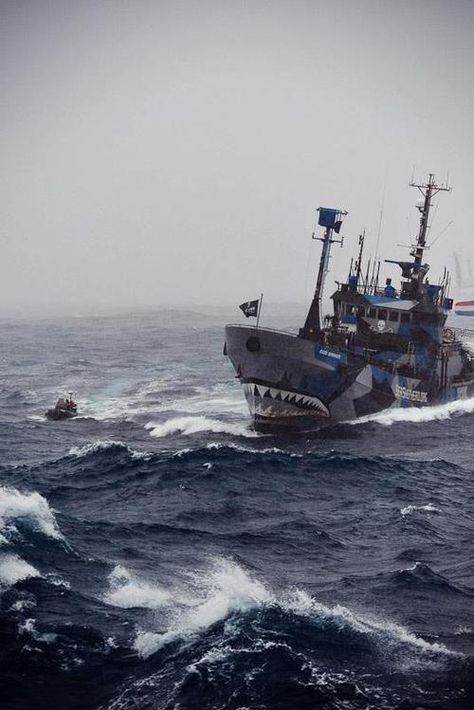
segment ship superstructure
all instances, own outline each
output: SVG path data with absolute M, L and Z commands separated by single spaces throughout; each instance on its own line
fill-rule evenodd
M 472 356 L 445 324 L 453 303 L 449 296 L 449 275 L 446 271 L 437 283 L 430 282 L 428 276 L 429 266 L 424 260 L 431 204 L 434 195 L 449 188 L 436 184 L 433 174 L 425 183 L 411 184 L 421 192 L 419 232 L 406 261 L 387 259 L 388 263 L 397 263 L 401 270 L 401 287 L 395 288 L 389 279 L 379 286 L 379 264 L 371 270 L 362 268 L 364 234 L 359 239 L 359 256 L 351 265 L 347 280 L 337 284 L 337 290 L 332 294 L 333 314 L 322 318 L 321 307 L 324 284 L 333 243 L 338 241 L 345 210 L 318 208 L 318 226 L 323 228 L 321 256 L 315 292 L 306 320 L 298 335 L 267 328 L 239 325 L 227 325 L 225 350 L 243 387 L 250 411 L 256 421 L 291 422 L 303 417 L 348 420 L 392 407 L 423 406 L 474 396 L 474 365 Z

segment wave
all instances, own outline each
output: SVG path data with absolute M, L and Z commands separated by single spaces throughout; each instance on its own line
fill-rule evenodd
M 372 415 L 363 416 L 356 420 L 347 423 L 354 425 L 370 422 L 375 422 L 384 426 L 390 426 L 399 422 L 404 422 L 419 423 L 446 420 L 457 414 L 470 414 L 474 413 L 474 398 L 458 400 L 439 405 L 427 407 L 413 407 L 389 409 Z
M 32 577 L 37 577 L 41 576 L 40 572 L 33 566 L 16 555 L 12 554 L 2 554 L 0 557 L 0 586 L 11 586 L 22 580 Z
M 167 644 L 204 632 L 218 622 L 225 620 L 232 614 L 244 614 L 254 609 L 272 611 L 292 617 L 302 617 L 319 627 L 330 625 L 336 632 L 342 630 L 367 637 L 377 646 L 399 652 L 405 650 L 415 655 L 421 653 L 433 656 L 460 656 L 440 642 L 433 643 L 419 637 L 401 625 L 391 621 L 361 614 L 341 605 L 330 607 L 321 603 L 304 591 L 296 589 L 274 594 L 261 582 L 253 577 L 236 563 L 219 558 L 207 574 L 196 574 L 194 579 L 195 585 L 188 597 L 173 596 L 185 609 L 176 615 L 170 627 L 166 632 L 138 631 L 133 646 L 142 658 L 147 658 Z M 419 662 L 414 657 L 411 662 Z
M 19 624 L 18 629 L 19 636 L 20 635 L 28 634 L 35 641 L 44 643 L 49 644 L 53 643 L 57 640 L 58 636 L 57 634 L 48 632 L 39 632 L 36 628 L 36 624 L 35 619 L 31 618 L 27 618 L 23 623 Z
M 248 453 L 264 455 L 275 454 L 282 454 L 294 458 L 302 458 L 303 454 L 296 453 L 276 447 L 272 447 L 260 448 L 258 449 L 248 446 L 239 445 L 231 442 L 227 443 L 215 442 L 211 442 L 206 445 L 206 449 L 211 450 L 209 451 L 227 449 L 243 453 Z
M 191 577 L 192 584 L 188 593 L 180 596 L 173 595 L 183 610 L 176 613 L 173 625 L 165 633 L 146 632 L 142 631 L 137 634 L 134 645 L 135 649 L 143 658 L 147 658 L 168 643 L 204 631 L 219 621 L 223 620 L 235 611 L 244 611 L 270 601 L 272 597 L 263 584 L 253 578 L 237 564 L 228 560 L 216 559 L 210 573 L 197 573 Z
M 117 565 L 110 574 L 108 580 L 111 589 L 104 595 L 104 601 L 111 605 L 123 608 L 131 608 L 138 607 L 152 609 L 160 608 L 170 600 L 170 594 L 165 590 L 155 585 L 151 585 L 132 578 L 128 570 L 121 565 Z
M 440 512 L 438 508 L 437 508 L 431 503 L 426 504 L 418 506 L 414 505 L 409 505 L 399 510 L 403 518 L 409 515 L 416 511 L 433 512 Z
M 104 451 L 125 451 L 135 460 L 149 460 L 154 455 L 150 452 L 144 452 L 135 450 L 123 442 L 122 441 L 106 440 L 97 440 L 95 442 L 81 446 L 72 447 L 68 452 L 68 456 L 72 456 L 77 458 L 81 458 L 93 454 Z
M 242 395 L 240 388 L 237 391 L 229 392 L 229 386 L 216 385 L 211 391 L 207 388 L 191 396 L 178 399 L 171 399 L 159 405 L 156 410 L 160 412 L 165 412 L 172 411 L 198 415 L 209 415 L 236 414 L 243 415 L 247 414 L 247 406 L 245 400 Z
M 220 433 L 243 437 L 258 437 L 257 432 L 251 430 L 248 426 L 241 424 L 225 422 L 203 416 L 192 416 L 190 417 L 176 417 L 168 420 L 163 423 L 148 422 L 144 427 L 149 430 L 151 436 L 158 438 L 166 437 L 175 434 L 181 434 L 187 436 L 204 432 Z
M 35 532 L 39 532 L 52 539 L 64 541 L 64 537 L 60 531 L 54 515 L 45 498 L 37 492 L 27 492 L 23 493 L 13 488 L 0 487 L 0 531 L 2 531 L 2 543 L 8 542 L 8 534 L 18 534 L 18 530 L 15 524 L 21 523 Z
M 443 643 L 431 642 L 417 636 L 401 625 L 389 620 L 381 619 L 352 611 L 348 608 L 338 604 L 333 607 L 329 607 L 317 601 L 305 592 L 297 589 L 287 603 L 283 604 L 287 609 L 314 620 L 324 619 L 332 621 L 340 628 L 345 628 L 370 637 L 378 644 L 386 646 L 404 646 L 434 655 L 460 656 L 460 654 L 447 648 Z
M 442 593 L 445 602 L 448 594 L 462 595 L 466 597 L 470 597 L 474 596 L 474 590 L 460 585 L 455 585 L 447 578 L 433 570 L 430 566 L 417 560 L 411 567 L 398 571 L 394 576 L 395 582 L 405 585 L 407 584 L 419 586 L 425 586 L 429 585 L 430 595 L 437 590 Z

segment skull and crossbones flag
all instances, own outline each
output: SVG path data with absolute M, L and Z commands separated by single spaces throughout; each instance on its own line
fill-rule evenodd
M 238 306 L 242 311 L 246 317 L 257 317 L 258 313 L 259 302 L 260 298 L 255 300 L 249 301 L 243 303 Z

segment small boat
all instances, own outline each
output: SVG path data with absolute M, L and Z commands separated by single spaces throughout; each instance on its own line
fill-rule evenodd
M 72 418 L 77 416 L 77 404 L 72 397 L 72 393 L 69 393 L 69 397 L 65 398 L 59 398 L 57 401 L 55 406 L 47 410 L 45 416 L 50 420 L 58 420 Z

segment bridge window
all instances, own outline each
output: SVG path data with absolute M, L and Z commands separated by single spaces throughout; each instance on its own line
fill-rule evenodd
M 367 314 L 368 317 L 371 318 L 375 318 L 376 316 L 376 309 L 374 308 L 369 308 Z
M 378 312 L 378 319 L 381 320 L 386 321 L 387 319 L 387 310 L 385 309 L 379 309 Z
M 399 318 L 399 312 L 397 311 L 390 311 L 389 314 L 389 321 L 394 322 L 398 322 Z

